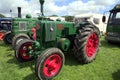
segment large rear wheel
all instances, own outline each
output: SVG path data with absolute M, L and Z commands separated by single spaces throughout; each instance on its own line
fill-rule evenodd
M 61 70 L 64 64 L 64 60 L 65 61 L 64 55 L 60 49 L 56 48 L 50 48 L 48 49 L 44 51 L 43 50 L 43 54 L 42 52 L 37 60 L 35 67 L 35 71 L 37 76 L 39 80 L 49 80 L 56 76 Z
M 15 51 L 15 55 L 18 60 L 22 62 L 24 62 L 29 61 L 33 59 L 34 58 L 27 53 L 31 50 L 32 50 L 32 45 L 33 41 L 32 40 L 28 40 L 26 39 L 21 41 L 20 40 L 19 46 L 18 44 Z
M 76 35 L 76 38 L 74 42 L 75 42 L 75 46 L 74 49 L 75 55 L 78 60 L 83 63 L 88 63 L 94 60 L 95 59 L 99 49 L 99 39 L 100 33 L 98 28 L 92 25 L 87 25 L 81 28 L 83 29 L 78 31 L 80 32 Z
M 25 39 L 30 39 L 30 37 L 28 35 L 24 34 L 17 34 L 19 35 L 15 35 L 12 40 L 12 45 L 14 50 L 15 49 L 19 42 Z

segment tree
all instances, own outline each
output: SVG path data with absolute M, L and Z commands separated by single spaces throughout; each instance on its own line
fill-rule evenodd
M 52 15 L 49 17 L 58 17 L 58 15 Z
M 0 18 L 4 18 L 5 16 L 1 14 L 0 13 Z
M 64 19 L 69 22 L 73 22 L 74 16 L 73 16 L 65 15 L 67 16 L 62 16 L 66 18 Z

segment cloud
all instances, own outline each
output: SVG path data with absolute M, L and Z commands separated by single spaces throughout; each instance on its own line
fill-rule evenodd
M 116 2 L 117 4 L 119 0 L 89 0 L 86 2 L 81 1 L 83 0 L 63 0 L 65 1 L 61 0 L 45 0 L 44 9 L 44 11 L 45 15 L 49 16 L 50 15 L 56 14 L 57 15 L 73 15 L 85 13 L 101 13 L 107 10 L 108 9 L 112 8 L 114 4 L 115 6 Z M 10 17 L 11 13 L 10 15 L 10 8 L 12 11 L 12 15 L 15 17 L 17 17 L 17 8 L 18 6 L 22 7 L 22 16 L 24 16 L 28 13 L 35 17 L 37 16 L 37 13 L 40 13 L 40 5 L 39 0 L 3 0 L 0 4 L 0 13 L 4 14 L 5 16 Z M 60 5 L 57 4 L 61 3 L 60 4 Z
M 118 1 L 119 0 L 90 0 L 87 2 L 85 3 L 81 1 L 83 0 L 79 0 L 74 2 L 73 2 L 68 5 L 67 7 L 67 11 L 69 15 L 81 14 L 86 13 L 99 13 L 106 10 L 107 9 L 111 7 L 111 5 L 115 5 Z
M 120 0 L 93 0 L 91 1 L 95 1 L 96 5 L 109 6 L 113 4 L 115 4 Z
M 10 15 L 10 10 L 12 10 L 12 15 L 15 17 L 17 17 L 17 7 L 21 7 L 22 9 L 22 15 L 24 16 L 28 13 L 32 14 L 34 17 L 36 14 L 36 12 L 38 12 L 39 5 L 39 1 L 32 0 L 28 1 L 24 0 L 3 0 L 0 4 L 0 13 L 1 13 L 9 17 L 10 17 L 11 13 Z

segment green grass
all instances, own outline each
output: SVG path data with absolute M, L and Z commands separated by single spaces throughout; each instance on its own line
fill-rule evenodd
M 65 56 L 66 59 L 65 64 L 62 70 L 59 75 L 54 78 L 53 80 L 120 80 L 120 46 L 116 45 L 108 44 L 102 37 L 101 42 L 101 44 L 99 52 L 97 56 L 96 60 L 89 64 L 85 64 L 83 65 L 78 62 L 72 54 L 67 53 Z M 14 52 L 9 44 L 9 46 L 6 45 L 2 42 L 0 42 L 0 80 L 37 80 L 36 75 L 35 77 L 34 66 L 35 60 L 29 62 L 21 63 L 19 61 L 18 62 L 14 56 Z

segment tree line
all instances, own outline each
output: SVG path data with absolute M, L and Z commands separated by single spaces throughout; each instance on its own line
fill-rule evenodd
M 4 18 L 5 16 L 2 14 L 0 14 L 0 18 Z
M 74 18 L 74 16 L 67 15 L 65 16 L 60 16 L 63 17 L 65 18 L 65 21 L 72 22 L 73 22 Z M 49 17 L 58 17 L 58 15 L 52 15 Z

